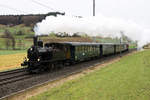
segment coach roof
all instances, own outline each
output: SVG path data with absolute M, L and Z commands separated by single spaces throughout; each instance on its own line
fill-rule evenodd
M 61 42 L 62 44 L 66 44 L 74 46 L 77 46 L 80 45 L 78 46 L 83 45 L 116 45 L 113 43 L 101 43 L 89 42 Z M 115 44 L 118 45 L 120 44 Z
M 48 44 L 60 44 L 67 45 L 76 46 L 89 45 L 97 46 L 102 45 L 121 45 L 118 43 L 102 43 L 88 42 L 58 42 L 56 43 L 45 43 Z

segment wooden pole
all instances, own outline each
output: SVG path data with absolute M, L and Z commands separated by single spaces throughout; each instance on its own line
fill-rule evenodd
M 93 16 L 95 16 L 95 0 L 93 0 Z

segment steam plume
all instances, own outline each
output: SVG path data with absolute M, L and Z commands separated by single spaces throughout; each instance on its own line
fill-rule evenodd
M 80 18 L 68 16 L 60 16 L 56 17 L 50 16 L 46 17 L 46 19 L 36 25 L 34 29 L 35 33 L 35 35 L 47 35 L 51 33 L 51 32 L 55 32 L 57 34 L 60 32 L 65 32 L 71 35 L 74 33 L 85 33 L 90 36 L 95 36 L 108 37 L 112 37 L 112 38 L 116 37 L 120 38 L 121 36 L 120 30 L 121 31 L 123 31 L 125 36 L 126 36 L 133 40 L 134 41 L 138 41 L 138 46 L 141 47 L 147 43 L 150 42 L 150 30 L 146 29 L 145 29 L 139 25 L 129 20 L 125 20 L 107 17 L 101 15 L 94 17 L 90 17 Z

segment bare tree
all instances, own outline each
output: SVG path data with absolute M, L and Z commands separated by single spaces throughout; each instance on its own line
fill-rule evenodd
M 16 42 L 14 37 L 6 28 L 5 32 L 5 36 L 6 40 L 5 43 L 7 50 L 10 45 L 10 39 L 12 43 L 11 44 L 13 50 L 15 50 L 15 46 Z

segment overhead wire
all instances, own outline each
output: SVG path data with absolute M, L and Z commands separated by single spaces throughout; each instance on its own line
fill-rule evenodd
M 31 0 L 32 2 L 37 4 L 48 9 L 55 11 L 58 11 L 54 9 L 53 8 L 42 3 L 34 0 Z
M 31 0 L 32 2 L 46 8 L 57 12 L 58 10 L 55 9 L 40 2 L 35 0 Z M 6 8 L 11 10 L 23 13 L 23 14 L 27 13 L 29 13 L 21 10 L 19 10 L 17 9 L 6 5 L 0 4 L 0 7 Z M 73 15 L 72 14 L 72 16 L 73 16 Z
M 27 12 L 20 10 L 17 9 L 6 5 L 0 4 L 0 7 L 6 8 L 12 10 L 23 13 L 27 13 Z
M 61 10 L 57 10 L 51 7 L 44 4 L 40 2 L 35 0 L 31 0 L 32 2 L 37 4 L 48 9 L 50 9 L 56 12 L 61 12 L 59 11 Z M 51 2 L 52 4 L 52 2 L 48 0 L 48 2 Z M 62 12 L 64 12 L 64 11 L 60 11 Z
M 53 0 L 47 0 L 49 3 L 54 4 L 52 1 Z M 58 11 L 65 12 L 59 9 L 56 11 Z M 58 8 L 58 7 L 57 6 L 57 8 Z
M 71 14 L 70 15 L 74 17 L 78 17 L 78 16 Z M 65 12 L 66 15 L 66 11 L 58 10 L 57 11 Z M 48 2 L 53 3 L 52 1 L 48 0 L 47 0 Z M 81 17 L 80 15 L 79 17 Z

